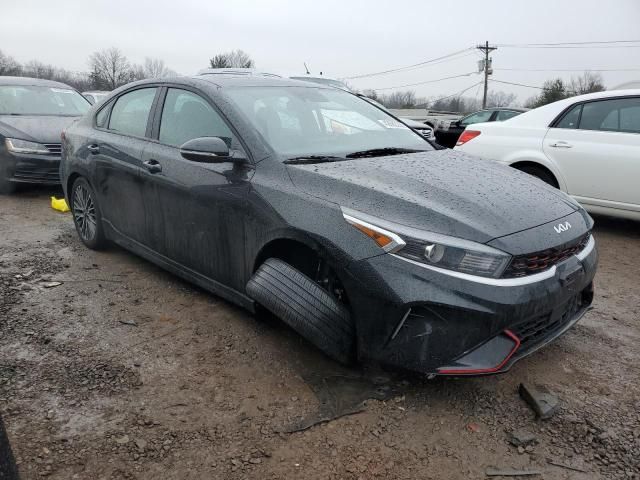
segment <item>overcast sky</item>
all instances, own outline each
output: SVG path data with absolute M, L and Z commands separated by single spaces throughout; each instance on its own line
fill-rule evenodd
M 228 1 L 194 0 L 167 1 L 161 0 L 3 0 L 0 18 L 0 49 L 23 63 L 35 59 L 74 71 L 88 71 L 88 56 L 94 51 L 114 46 L 120 48 L 132 62 L 143 62 L 145 57 L 162 58 L 172 70 L 189 75 L 207 66 L 209 58 L 217 53 L 239 48 L 249 53 L 260 69 L 284 74 L 303 74 L 305 61 L 314 74 L 322 70 L 327 77 L 347 77 L 405 66 L 443 56 L 475 45 L 486 40 L 493 44 L 508 44 L 629 40 L 640 40 L 640 0 L 535 0 L 432 1 L 422 0 L 367 1 L 329 0 Z M 579 72 L 525 71 L 521 70 L 638 69 L 634 71 L 602 72 L 607 87 L 631 80 L 640 80 L 640 48 L 516 48 L 503 46 L 493 53 L 494 79 L 538 86 L 553 75 L 567 78 Z M 477 71 L 478 52 L 470 50 L 451 60 L 402 72 L 348 81 L 357 88 L 383 88 L 420 82 Z M 471 76 L 411 87 L 421 97 L 455 93 L 481 80 L 479 73 Z M 494 89 L 517 93 L 521 102 L 537 92 L 529 88 L 494 84 Z M 479 87 L 468 90 L 468 96 L 482 95 Z

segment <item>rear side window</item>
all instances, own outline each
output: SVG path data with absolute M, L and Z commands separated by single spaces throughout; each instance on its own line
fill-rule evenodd
M 489 121 L 490 118 L 493 112 L 489 110 L 485 110 L 473 114 L 463 119 L 459 124 L 463 126 Z
M 512 111 L 502 110 L 497 112 L 496 121 L 503 121 L 511 118 L 516 116 L 521 112 Z
M 162 113 L 159 135 L 159 142 L 174 146 L 180 146 L 189 140 L 196 138 L 210 136 L 222 138 L 231 149 L 233 137 L 231 131 L 224 121 L 208 102 L 198 95 L 188 91 L 174 88 L 170 88 L 167 92 Z
M 562 118 L 555 126 L 555 128 L 574 129 L 578 128 L 578 124 L 583 105 L 580 105 L 575 106 L 562 117 Z
M 579 128 L 586 130 L 593 130 L 610 131 L 632 133 L 640 133 L 640 98 L 626 98 L 620 99 L 606 100 L 588 103 L 584 105 Z
M 144 137 L 146 132 L 148 119 L 156 92 L 157 88 L 143 88 L 125 94 L 119 97 L 112 109 L 108 128 L 117 132 L 133 136 Z

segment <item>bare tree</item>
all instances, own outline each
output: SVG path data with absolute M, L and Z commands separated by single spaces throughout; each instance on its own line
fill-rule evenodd
M 256 65 L 247 53 L 239 49 L 224 53 L 217 54 L 212 58 L 210 60 L 210 68 L 252 68 Z
M 151 58 L 147 57 L 144 63 L 144 70 L 145 78 L 159 78 L 166 77 L 177 76 L 176 72 L 168 68 L 163 60 L 155 58 Z
M 418 103 L 416 97 L 415 91 L 402 91 L 394 92 L 390 94 L 381 96 L 377 99 L 388 108 L 393 108 L 397 109 L 404 108 L 410 108 L 414 107 Z
M 516 94 L 511 93 L 507 93 L 502 91 L 489 91 L 487 98 L 487 107 L 500 107 L 515 106 L 517 98 Z
M 380 101 L 380 97 L 376 91 L 372 89 L 366 89 L 362 91 L 362 94 L 366 97 L 367 97 L 376 101 Z
M 593 73 L 589 71 L 585 71 L 582 75 L 572 77 L 568 85 L 568 89 L 572 94 L 577 95 L 602 91 L 606 90 L 605 89 L 602 76 L 600 73 Z
M 55 75 L 55 67 L 52 65 L 48 65 L 36 60 L 32 60 L 25 64 L 22 69 L 22 74 L 25 76 L 44 79 L 53 79 Z
M 94 52 L 89 59 L 89 64 L 91 71 L 91 76 L 96 88 L 102 88 L 112 90 L 131 81 L 133 72 L 129 62 L 119 49 L 115 48 Z
M 13 75 L 17 75 L 20 73 L 21 67 L 20 63 L 16 61 L 13 57 L 5 54 L 0 50 L 0 75 L 5 75 L 9 76 Z

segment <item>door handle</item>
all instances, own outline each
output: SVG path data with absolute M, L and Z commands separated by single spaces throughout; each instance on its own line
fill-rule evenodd
M 162 167 L 160 163 L 156 160 L 154 159 L 150 159 L 145 161 L 144 160 L 143 164 L 148 171 L 153 174 L 158 173 L 162 171 Z
M 100 152 L 100 148 L 99 145 L 95 144 L 92 144 L 87 147 L 88 151 L 92 154 L 97 154 Z
M 568 142 L 562 141 L 557 141 L 559 142 L 552 143 L 549 145 L 550 147 L 559 148 L 572 148 L 573 145 L 569 144 Z

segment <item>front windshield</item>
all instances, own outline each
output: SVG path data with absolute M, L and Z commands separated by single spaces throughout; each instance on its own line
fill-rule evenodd
M 340 90 L 309 87 L 240 87 L 224 89 L 232 102 L 236 105 L 276 152 L 288 158 L 312 155 L 326 155 L 343 156 L 350 153 L 374 149 L 389 148 L 425 150 L 433 150 L 428 142 L 405 125 L 369 103 L 354 95 Z
M 39 86 L 19 85 L 0 85 L 0 115 L 40 115 L 79 116 L 84 114 L 92 106 L 85 98 L 77 92 L 71 89 Z

